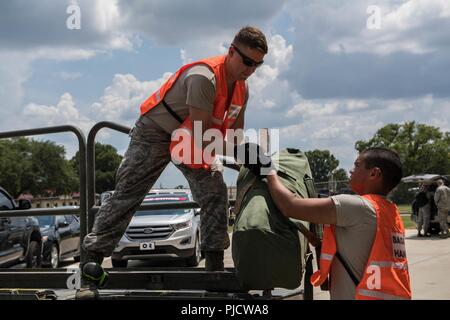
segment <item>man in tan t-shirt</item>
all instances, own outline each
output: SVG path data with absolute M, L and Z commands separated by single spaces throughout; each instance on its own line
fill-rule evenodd
M 225 57 L 224 65 L 226 84 L 218 82 L 214 72 L 205 64 L 195 65 L 183 71 L 163 99 L 161 103 L 140 116 L 130 134 L 131 138 L 130 144 L 117 173 L 117 181 L 115 193 L 103 203 L 96 216 L 92 232 L 85 237 L 83 245 L 87 252 L 86 261 L 82 261 L 82 268 L 89 262 L 101 263 L 104 257 L 109 256 L 124 233 L 133 215 L 145 196 L 171 160 L 169 149 L 172 134 L 187 117 L 202 124 L 203 132 L 211 127 L 213 110 L 217 107 L 215 99 L 217 88 L 228 88 L 228 106 L 234 93 L 234 87 L 238 81 L 244 81 L 254 73 L 257 67 L 263 63 L 263 59 L 268 50 L 265 36 L 259 29 L 252 27 L 244 27 L 236 35 Z M 224 182 L 220 164 L 215 163 L 210 170 L 192 168 L 183 164 L 175 164 L 188 180 L 194 199 L 201 207 L 201 243 L 206 259 L 205 264 L 208 271 L 224 270 L 223 253 L 230 243 L 227 231 L 228 209 L 227 189 Z M 77 294 L 79 298 L 91 298 L 96 292 L 95 281 L 85 282 L 84 286 Z M 244 125 L 244 113 L 248 96 L 248 91 L 244 103 L 232 129 L 242 129 Z M 92 290 L 88 290 L 89 285 Z
M 374 241 L 378 232 L 396 230 L 397 226 L 390 223 L 401 220 L 397 209 L 396 214 L 391 216 L 391 212 L 384 209 L 393 205 L 386 199 L 386 195 L 399 183 L 402 176 L 401 162 L 397 154 L 391 150 L 380 148 L 369 148 L 361 153 L 355 162 L 355 166 L 351 171 L 350 186 L 357 195 L 338 195 L 323 199 L 302 199 L 297 197 L 281 184 L 275 170 L 268 170 L 267 180 L 270 192 L 276 205 L 285 216 L 316 223 L 326 224 L 334 226 L 334 235 L 338 257 L 333 256 L 331 264 L 331 277 L 330 295 L 331 299 L 355 299 L 357 284 L 361 284 L 374 247 Z M 398 277 L 380 279 L 382 283 L 388 282 L 391 287 L 402 293 L 402 289 L 409 286 L 409 274 L 402 278 L 403 283 L 397 283 Z M 388 244 L 380 247 L 378 242 L 377 249 L 383 251 L 386 256 L 395 255 Z M 393 248 L 401 249 L 402 258 L 406 258 L 406 251 L 403 243 L 392 243 Z M 383 292 L 371 292 L 381 298 L 392 299 L 392 295 Z M 270 156 L 260 155 L 261 162 L 271 166 Z M 381 227 L 377 228 L 381 215 L 389 215 Z M 379 210 L 378 214 L 373 204 L 374 196 Z M 330 259 L 327 253 L 321 259 Z M 385 261 L 383 267 L 391 265 Z M 391 263 L 394 267 L 398 267 L 395 263 Z M 407 294 L 401 298 L 409 298 Z M 393 272 L 384 274 L 393 275 Z

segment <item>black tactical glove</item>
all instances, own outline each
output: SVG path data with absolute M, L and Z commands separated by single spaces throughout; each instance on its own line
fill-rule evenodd
M 242 164 L 258 177 L 265 176 L 269 173 L 271 169 L 275 169 L 273 165 L 272 160 L 270 156 L 265 154 L 265 151 L 262 147 L 255 143 L 248 142 L 240 145 L 235 145 L 234 150 L 234 157 L 238 163 Z

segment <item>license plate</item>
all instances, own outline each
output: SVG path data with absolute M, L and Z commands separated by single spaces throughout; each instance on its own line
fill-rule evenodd
M 140 250 L 154 250 L 155 248 L 155 244 L 152 242 L 143 242 L 141 243 L 140 244 Z

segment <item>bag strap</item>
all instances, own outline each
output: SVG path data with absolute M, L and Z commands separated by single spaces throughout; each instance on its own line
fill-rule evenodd
M 307 175 L 305 175 L 304 180 L 304 182 L 308 192 L 309 198 L 317 198 L 317 192 L 316 192 L 313 179 Z M 359 282 L 360 282 L 354 274 L 348 265 L 344 260 L 338 251 L 337 253 L 336 251 L 336 255 L 335 255 L 346 271 L 356 286 L 358 286 Z M 314 235 L 318 240 L 319 242 L 320 247 L 321 245 L 321 240 L 315 235 Z M 318 225 L 314 225 L 315 228 Z M 317 228 L 314 229 L 317 231 Z M 317 247 L 313 245 L 313 246 L 317 248 Z
M 242 191 L 238 193 L 240 194 L 237 194 L 234 207 L 236 216 L 236 219 L 240 213 L 240 208 L 242 204 L 242 202 L 245 196 L 250 189 L 254 184 L 256 181 L 257 177 L 255 176 L 251 178 L 250 179 L 247 183 L 241 190 Z
M 358 286 L 360 281 L 359 281 L 350 268 L 344 260 L 338 251 L 337 251 L 335 255 L 339 261 L 343 266 L 352 280 L 356 287 Z
M 174 117 L 180 124 L 184 122 L 183 121 L 179 115 L 166 103 L 164 99 L 160 101 L 161 102 L 165 108 L 173 118 Z

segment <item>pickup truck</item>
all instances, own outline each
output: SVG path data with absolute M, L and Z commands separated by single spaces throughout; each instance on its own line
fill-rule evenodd
M 33 217 L 8 217 L 8 211 L 30 209 L 31 205 L 30 201 L 25 199 L 19 200 L 17 204 L 7 191 L 0 187 L 0 268 L 7 267 L 12 265 L 25 262 L 27 268 L 37 268 L 41 266 L 42 252 L 42 237 L 37 219 Z

